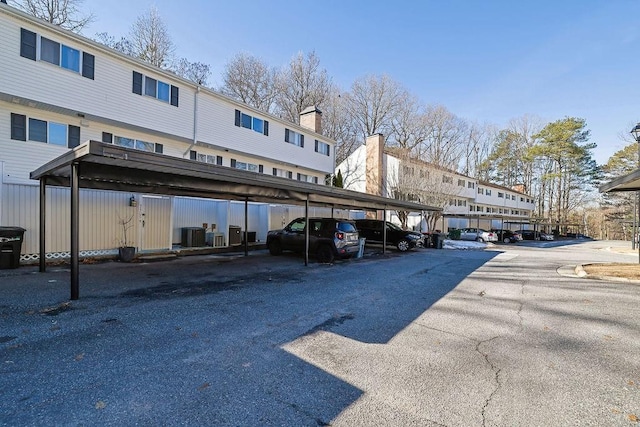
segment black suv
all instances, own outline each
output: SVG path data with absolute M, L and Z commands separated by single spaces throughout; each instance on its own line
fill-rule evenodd
M 386 233 L 387 244 L 396 246 L 398 250 L 403 252 L 415 247 L 419 247 L 423 246 L 424 236 L 418 232 L 405 230 L 393 223 L 387 222 Z M 361 237 L 365 237 L 367 242 L 379 243 L 383 243 L 383 225 L 384 221 L 371 219 L 360 219 L 355 221 L 356 225 Z
M 330 218 L 309 218 L 310 227 L 309 232 L 309 253 L 313 255 L 321 262 L 332 262 L 336 257 L 347 258 L 359 252 L 359 236 L 354 222 L 350 220 Z M 267 246 L 271 255 L 279 255 L 285 250 L 297 252 L 305 252 L 305 218 L 297 218 L 288 224 L 284 229 L 269 231 L 267 235 Z

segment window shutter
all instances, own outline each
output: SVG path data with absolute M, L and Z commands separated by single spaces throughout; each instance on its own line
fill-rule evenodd
M 269 134 L 269 123 L 266 119 L 264 122 L 264 132 L 263 132 L 265 136 L 268 136 Z
M 18 114 L 11 113 L 11 139 L 16 140 L 26 141 L 26 116 Z
M 303 148 L 304 148 L 304 135 L 301 134 L 300 137 L 300 147 Z
M 326 155 L 329 156 L 330 156 L 331 147 L 330 145 L 328 146 L 327 147 Z
M 318 184 L 318 177 L 313 177 L 313 182 L 316 184 Z
M 240 111 L 236 109 L 235 112 L 235 126 L 240 127 L 241 117 L 241 113 Z
M 20 56 L 36 61 L 36 33 L 25 29 L 21 29 L 21 37 Z
M 315 140 L 315 152 L 318 152 L 318 140 Z
M 170 102 L 172 106 L 178 107 L 179 105 L 179 88 L 175 86 L 172 85 L 171 88 L 171 98 Z
M 221 165 L 223 164 L 223 160 L 222 156 L 216 156 L 216 165 Z
M 289 137 L 289 129 L 285 129 L 285 140 L 286 142 L 290 142 Z
M 80 127 L 71 125 L 69 125 L 68 128 L 68 148 L 74 148 L 80 145 Z
M 297 180 L 300 181 L 301 177 L 300 175 L 302 174 L 298 173 L 297 174 Z
M 133 71 L 133 87 L 132 92 L 139 95 L 142 95 L 142 74 L 137 72 Z
M 94 80 L 95 60 L 94 55 L 89 54 L 83 51 L 83 57 L 82 76 L 90 79 Z
M 156 143 L 155 146 L 155 153 L 163 154 L 163 144 Z
M 264 166 L 262 165 L 258 165 L 258 169 L 259 173 L 264 173 Z
M 236 168 L 236 159 L 231 159 L 231 163 L 230 164 L 232 168 Z
M 113 141 L 113 136 L 111 133 L 103 132 L 102 133 L 102 142 L 111 144 Z
M 197 152 L 194 150 L 190 150 L 190 160 L 197 160 Z
M 288 178 L 291 179 L 293 178 L 293 174 L 290 170 L 288 173 Z
M 272 168 L 272 174 L 273 176 L 277 176 L 277 168 Z

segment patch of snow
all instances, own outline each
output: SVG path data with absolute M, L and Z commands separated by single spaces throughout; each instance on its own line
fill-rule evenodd
M 468 241 L 454 240 L 444 239 L 443 249 L 454 249 L 458 250 L 475 249 L 484 249 L 488 247 L 487 243 L 478 242 L 474 241 Z

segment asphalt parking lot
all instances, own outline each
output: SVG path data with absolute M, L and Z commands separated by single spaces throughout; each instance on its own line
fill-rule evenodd
M 615 255 L 589 243 L 551 248 L 502 246 L 489 250 L 458 251 L 422 249 L 403 254 L 391 251 L 384 257 L 373 253 L 361 260 L 304 266 L 300 256 L 269 257 L 264 250 L 248 256 L 212 255 L 181 258 L 170 262 L 126 264 L 112 262 L 80 266 L 80 301 L 69 302 L 69 271 L 62 265 L 40 274 L 35 266 L 0 271 L 0 373 L 0 425 L 473 425 L 631 425 L 640 413 L 640 348 L 636 338 L 640 323 L 638 287 L 622 283 L 611 284 L 572 277 L 567 267 L 579 261 L 612 260 Z

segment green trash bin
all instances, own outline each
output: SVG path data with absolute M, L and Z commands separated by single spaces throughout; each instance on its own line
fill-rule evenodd
M 20 256 L 24 233 L 26 230 L 20 227 L 0 227 L 0 269 L 18 268 L 20 264 Z
M 445 234 L 439 233 L 433 233 L 432 235 L 433 247 L 436 249 L 443 249 L 443 243 L 446 236 Z

